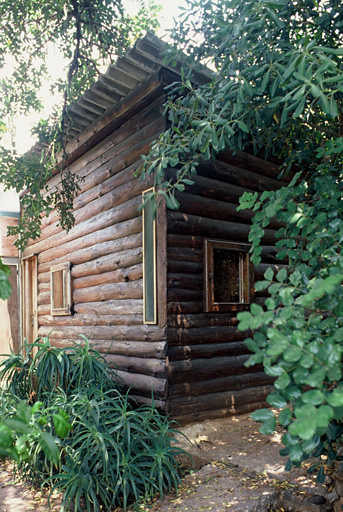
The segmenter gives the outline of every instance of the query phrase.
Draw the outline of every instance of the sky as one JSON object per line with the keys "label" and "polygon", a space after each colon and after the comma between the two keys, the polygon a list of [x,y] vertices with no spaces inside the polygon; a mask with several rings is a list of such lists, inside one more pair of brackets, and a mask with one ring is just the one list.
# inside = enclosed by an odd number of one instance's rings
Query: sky
{"label": "sky", "polygon": [[[36,113],[29,116],[22,116],[16,120],[14,128],[14,139],[17,151],[22,154],[29,150],[35,144],[35,139],[30,132],[32,127],[42,118],[47,117],[51,112],[56,99],[53,98],[49,92],[49,83],[46,83],[42,91],[42,97],[46,106],[45,112]],[[162,6],[161,17],[160,21],[161,27],[157,35],[163,39],[167,39],[167,30],[172,28],[174,22],[174,18],[177,18],[179,13],[179,7],[186,7],[186,0],[156,0],[156,2]],[[63,73],[65,63],[54,47],[49,48],[49,55],[48,70],[53,79],[59,78]],[[13,191],[4,191],[0,184],[0,211],[19,211],[19,202],[17,194]],[[129,13],[133,14],[138,10],[139,4],[136,0],[123,0],[125,7]]]}

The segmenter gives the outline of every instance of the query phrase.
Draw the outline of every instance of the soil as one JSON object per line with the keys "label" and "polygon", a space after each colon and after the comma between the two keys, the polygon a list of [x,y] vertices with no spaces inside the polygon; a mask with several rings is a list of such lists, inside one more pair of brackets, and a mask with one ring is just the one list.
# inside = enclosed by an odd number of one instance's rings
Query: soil
{"label": "soil", "polygon": [[[326,485],[315,484],[315,475],[307,475],[305,467],[285,472],[284,467],[286,460],[278,455],[281,444],[281,433],[277,433],[272,436],[264,436],[259,433],[259,425],[247,416],[205,421],[179,429],[182,434],[177,435],[177,444],[191,454],[195,465],[191,465],[188,457],[183,457],[181,463],[188,468],[189,473],[182,480],[182,484],[179,490],[145,505],[135,505],[127,512],[177,512],[208,511],[219,512],[223,511],[236,512],[316,512],[341,511],[341,501],[333,487],[332,479],[328,476]],[[58,512],[61,507],[61,497],[57,495],[52,496],[50,510],[47,501],[47,496],[32,490],[28,485],[14,481],[9,463],[1,463],[0,474],[0,512],[26,512],[32,510],[39,512]]]}

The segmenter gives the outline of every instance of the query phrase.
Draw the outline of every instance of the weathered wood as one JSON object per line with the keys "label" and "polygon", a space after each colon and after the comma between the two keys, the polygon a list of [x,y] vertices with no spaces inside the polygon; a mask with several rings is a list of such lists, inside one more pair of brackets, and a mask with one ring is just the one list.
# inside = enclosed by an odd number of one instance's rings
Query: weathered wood
{"label": "weathered wood", "polygon": [[74,304],[74,312],[81,314],[98,314],[100,309],[102,315],[117,315],[136,314],[143,315],[143,299],[122,299],[120,300],[112,300],[102,301],[99,305],[99,302],[95,302],[79,303]]}
{"label": "weathered wood", "polygon": [[168,395],[172,398],[202,395],[207,394],[210,389],[212,393],[224,392],[229,390],[233,391],[251,387],[268,385],[272,384],[274,379],[266,375],[265,372],[257,372],[241,375],[227,376],[219,378],[212,377],[211,379],[192,383],[183,382],[169,386]]}
{"label": "weathered wood", "polygon": [[61,316],[41,315],[39,318],[39,325],[44,326],[90,326],[97,325],[102,326],[125,325],[142,325],[142,315],[138,314],[132,314],[130,313],[122,315],[119,314],[115,315],[103,315],[101,305],[99,303],[98,308],[99,315],[91,314],[75,314],[71,316]]}
{"label": "weathered wood", "polygon": [[154,398],[165,398],[167,391],[167,379],[157,378],[142,374],[125,372],[126,371],[118,370],[116,372],[118,379],[119,384],[124,384],[128,388],[135,390],[139,390],[139,394],[145,396],[151,397],[153,392]]}
{"label": "weathered wood", "polygon": [[[167,218],[168,222],[168,230],[173,233],[185,234],[203,236],[210,238],[216,238],[232,240],[247,243],[250,230],[250,225],[241,223],[237,223],[189,215],[177,212],[168,212]],[[262,240],[266,244],[271,244],[275,242],[275,231],[270,229],[265,229],[265,235]]]}
{"label": "weathered wood", "polygon": [[168,315],[174,315],[183,314],[181,315],[191,314],[202,313],[204,309],[203,301],[187,301],[181,300],[183,301],[168,301],[167,307],[167,311]]}
{"label": "weathered wood", "polygon": [[[205,177],[196,175],[191,178],[195,183],[186,189],[193,194],[216,200],[220,199],[220,201],[236,204],[239,205],[239,199],[245,191],[254,193],[253,188],[246,188]],[[167,169],[167,177],[173,179],[176,175],[176,169]]]}
{"label": "weathered wood", "polygon": [[54,339],[76,339],[81,333],[92,339],[111,340],[122,340],[153,341],[161,341],[164,337],[164,330],[157,327],[149,325],[133,326],[116,325],[114,326],[84,326],[83,332],[80,332],[80,326],[63,326],[63,328],[57,328],[52,331],[50,326],[40,326],[39,334],[45,336],[52,332],[51,337]]}
{"label": "weathered wood", "polygon": [[120,238],[141,232],[141,220],[139,216],[132,219],[124,221],[85,236],[65,243],[47,250],[40,254],[38,260],[40,264],[55,260],[60,257],[82,248],[89,247],[95,244],[119,239]]}
{"label": "weathered wood", "polygon": [[178,414],[177,410],[169,409],[169,413],[173,419],[174,418],[178,425],[185,425],[191,423],[218,418],[226,418],[232,416],[240,416],[243,414],[247,414],[251,412],[256,411],[256,409],[262,409],[270,406],[268,404],[266,401],[259,402],[250,402],[242,405],[236,404],[229,408],[222,408],[218,409],[188,412],[188,413],[181,415]]}
{"label": "weathered wood", "polygon": [[189,290],[202,290],[204,286],[203,277],[202,275],[192,275],[180,273],[173,273],[169,272],[168,274],[167,285],[169,290],[173,288],[185,288]]}
{"label": "weathered wood", "polygon": [[236,404],[229,408],[222,408],[213,410],[209,410],[188,412],[187,414],[181,415],[178,414],[177,410],[171,409],[169,405],[168,411],[172,418],[180,425],[184,425],[189,423],[198,422],[211,419],[228,417],[233,416],[238,416],[250,413],[258,409],[269,407],[269,404],[265,401],[258,402],[254,400],[254,402],[243,404],[242,405]]}
{"label": "weathered wood", "polygon": [[124,355],[111,354],[107,354],[106,359],[110,364],[113,367],[118,370],[125,371],[131,373],[136,373],[140,372],[141,374],[146,375],[157,378],[166,378],[166,360],[135,357],[132,357]]}
{"label": "weathered wood", "polygon": [[225,343],[217,343],[194,345],[170,346],[169,349],[168,354],[170,361],[175,361],[192,359],[203,358],[209,358],[223,356],[235,356],[250,353],[246,346],[241,340],[237,342]]}
{"label": "weathered wood", "polygon": [[170,314],[168,318],[168,326],[176,328],[195,328],[215,326],[237,326],[238,322],[236,317],[232,317],[231,313],[220,313],[212,313],[192,314]]}
{"label": "weathered wood", "polygon": [[[245,222],[250,222],[256,213],[251,210],[243,210],[237,211],[237,204],[235,204],[220,200],[211,199],[190,193],[182,192],[175,195],[180,204],[180,211],[185,214],[200,216],[206,215],[207,218],[230,221]],[[270,229],[279,229],[282,225],[275,220],[271,218],[269,226]],[[192,192],[191,187],[190,188],[190,192]]]}
{"label": "weathered wood", "polygon": [[199,274],[203,275],[203,268],[204,266],[202,262],[191,262],[187,261],[173,260],[169,259],[167,263],[168,267],[168,272],[171,273],[176,273]]}
{"label": "weathered wood", "polygon": [[254,368],[250,367],[246,368],[244,364],[247,360],[249,356],[247,355],[239,355],[241,356],[225,357],[217,357],[209,359],[205,358],[194,360],[170,362],[168,376],[169,374],[169,382],[173,384],[184,382],[195,382],[201,380],[208,380],[214,376],[218,378],[229,375],[237,375],[247,373],[252,373],[257,371],[256,367]]}
{"label": "weathered wood", "polygon": [[104,284],[87,288],[74,290],[73,299],[75,303],[84,302],[106,301],[112,299],[141,299],[143,296],[142,284],[142,279],[138,281]]}
{"label": "weathered wood", "polygon": [[185,301],[202,301],[203,297],[203,293],[202,290],[177,289],[176,288],[174,289],[168,289],[167,292],[167,300],[172,302]]}
{"label": "weathered wood", "polygon": [[142,264],[138,264],[133,266],[118,269],[114,271],[82,277],[74,280],[74,290],[96,286],[99,286],[103,284],[133,281],[143,278],[143,271]]}
{"label": "weathered wood", "polygon": [[[68,261],[76,268],[77,266],[108,255],[113,255],[113,259],[118,259],[124,263],[123,266],[130,266],[141,263],[141,251],[142,239],[141,232],[133,235],[101,243],[71,252],[61,257],[46,263],[40,265],[39,269],[42,282],[47,281],[47,275],[49,275],[51,265],[62,263]],[[75,269],[76,274],[77,276],[79,271]]]}
{"label": "weathered wood", "polygon": [[199,249],[191,248],[172,247],[168,247],[167,254],[168,260],[186,261],[191,262],[203,262],[203,251]]}
{"label": "weathered wood", "polygon": [[273,163],[270,172],[270,176],[266,176],[256,171],[256,169],[253,165],[249,166],[249,170],[243,167],[239,167],[234,163],[228,163],[223,161],[220,156],[218,160],[211,162],[201,162],[197,169],[197,174],[203,176],[228,183],[231,183],[245,188],[246,187],[252,188],[258,192],[262,192],[265,190],[276,190],[283,186],[287,186],[287,182],[279,179],[278,178],[279,171],[273,169]]}
{"label": "weathered wood", "polygon": [[167,240],[168,250],[169,251],[171,247],[200,249],[201,251],[204,246],[204,242],[203,237],[199,236],[190,236],[187,234],[181,235],[183,234],[172,234],[168,232],[167,236]]}
{"label": "weathered wood", "polygon": [[161,400],[161,399],[156,400],[155,397],[146,397],[135,394],[131,392],[129,395],[129,400],[133,402],[134,406],[139,405],[150,405],[153,403],[157,410],[158,410],[163,413],[167,414],[167,403],[165,400]]}
{"label": "weathered wood", "polygon": [[238,331],[234,325],[229,325],[227,326],[213,326],[207,327],[181,328],[168,328],[168,341],[170,346],[175,345],[199,344],[214,343],[225,343],[235,341],[243,341],[247,336],[246,332]]}
{"label": "weathered wood", "polygon": [[141,197],[136,197],[126,202],[121,204],[120,207],[114,208],[100,213],[83,221],[79,220],[77,224],[66,234],[60,227],[55,225],[53,227],[57,229],[55,234],[48,233],[47,229],[43,231],[39,241],[31,245],[26,251],[32,251],[36,253],[40,253],[52,247],[50,246],[57,246],[61,243],[66,243],[104,229],[121,222],[137,217],[138,208],[141,203]]}
{"label": "weathered wood", "polygon": [[263,401],[270,392],[274,390],[273,386],[259,386],[261,387],[248,388],[240,390],[215,393],[210,393],[194,397],[195,396],[179,397],[181,398],[170,399],[169,405],[170,409],[177,411],[177,414],[185,414],[189,412],[214,410],[221,408],[225,408],[229,409],[234,408],[238,403],[241,407],[244,404]]}
{"label": "weathered wood", "polygon": [[[282,163],[277,164],[265,159],[247,152],[248,151],[239,151],[234,154],[228,152],[222,153],[219,158],[220,161],[233,165],[240,168],[254,172],[263,176],[273,178],[277,177],[280,171],[280,166]],[[288,181],[287,177],[284,177],[284,181]]]}
{"label": "weathered wood", "polygon": [[115,252],[109,254],[87,262],[73,266],[72,273],[73,278],[88,276],[116,270],[119,268],[124,268],[138,264],[142,261],[142,251],[141,247],[137,247],[137,248]]}
{"label": "weathered wood", "polygon": [[140,358],[166,359],[167,355],[167,341],[161,341],[156,342],[150,341],[149,342],[143,341],[132,341],[128,340],[122,341],[116,339],[111,341],[105,340],[95,340],[91,345],[102,354],[113,354],[129,356]]}

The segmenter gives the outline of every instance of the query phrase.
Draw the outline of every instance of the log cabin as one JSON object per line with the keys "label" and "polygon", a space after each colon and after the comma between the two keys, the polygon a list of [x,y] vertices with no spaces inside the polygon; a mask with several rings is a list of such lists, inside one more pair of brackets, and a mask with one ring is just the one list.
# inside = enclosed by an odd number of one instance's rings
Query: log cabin
{"label": "log cabin", "polygon": [[[29,340],[48,335],[55,346],[63,345],[83,334],[90,338],[93,345],[116,367],[118,375],[138,403],[149,403],[153,397],[160,409],[182,423],[229,415],[241,414],[263,406],[273,384],[260,367],[244,367],[249,355],[244,343],[245,334],[237,330],[236,312],[249,307],[252,300],[263,301],[262,294],[254,294],[254,280],[260,279],[268,266],[276,263],[274,246],[276,225],[272,223],[265,233],[262,263],[254,268],[250,265],[248,235],[252,212],[236,212],[239,199],[243,192],[278,188],[284,184],[277,179],[279,165],[245,152],[221,155],[216,161],[200,164],[194,184],[178,195],[181,207],[175,212],[160,206],[155,219],[148,205],[142,212],[139,208],[146,192],[154,186],[154,177],[139,180],[134,174],[141,163],[141,158],[168,125],[162,111],[166,96],[165,88],[178,78],[177,71],[163,63],[161,55],[165,46],[157,37],[148,34],[106,71],[71,108],[67,147],[69,169],[80,177],[80,190],[74,202],[75,226],[66,234],[59,225],[56,211],[42,219],[41,237],[29,243],[23,254],[23,303],[22,318],[25,337]],[[49,181],[49,187],[57,187],[60,178],[58,174]],[[37,143],[34,150],[40,152],[44,147]],[[200,73],[196,80],[209,80]]]}

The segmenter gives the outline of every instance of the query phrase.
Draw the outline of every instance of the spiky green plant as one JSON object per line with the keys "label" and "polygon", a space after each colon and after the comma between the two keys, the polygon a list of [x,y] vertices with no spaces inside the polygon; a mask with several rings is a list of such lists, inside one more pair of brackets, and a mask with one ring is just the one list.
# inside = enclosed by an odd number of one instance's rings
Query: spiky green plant
{"label": "spiky green plant", "polygon": [[[92,347],[86,337],[82,336],[82,341],[63,348],[52,346],[49,337],[38,339],[35,343],[25,346],[18,355],[12,354],[0,364],[0,378],[3,383],[0,406],[0,416],[6,423],[14,420],[19,401],[23,399],[36,409],[30,420],[35,427],[22,441],[25,456],[17,458],[19,470],[23,476],[37,482],[50,484],[51,492],[58,490],[63,492],[62,512],[69,509],[77,512],[86,507],[87,511],[111,510],[119,506],[125,510],[130,503],[144,500],[158,492],[162,495],[180,484],[180,477],[175,457],[181,451],[172,445],[173,430],[169,420],[158,413],[154,403],[133,408],[128,392],[123,392],[115,382],[114,373],[103,356]],[[39,441],[42,430],[58,444],[59,456],[53,460]]]}

